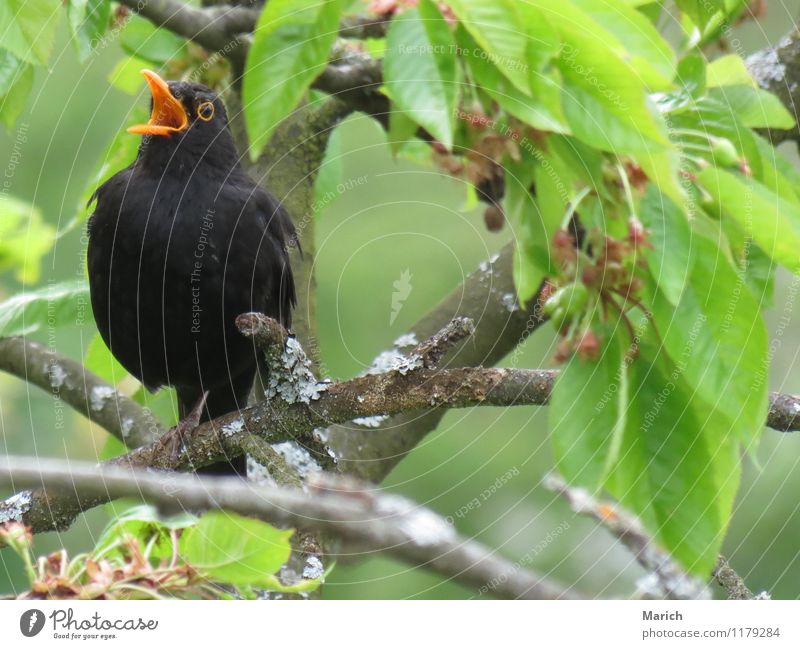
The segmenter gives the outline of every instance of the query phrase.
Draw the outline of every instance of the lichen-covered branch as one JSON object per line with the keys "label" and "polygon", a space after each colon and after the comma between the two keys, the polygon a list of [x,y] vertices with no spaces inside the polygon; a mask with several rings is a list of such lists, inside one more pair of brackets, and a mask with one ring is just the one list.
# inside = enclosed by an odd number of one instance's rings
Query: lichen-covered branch
{"label": "lichen-covered branch", "polygon": [[[440,367],[493,366],[510,354],[544,322],[537,296],[524,306],[517,303],[512,270],[514,254],[514,243],[509,243],[498,253],[485,261],[433,309],[409,329],[403,339],[425,340],[440,331],[455,317],[470,318],[476,329],[466,342],[456,345],[440,360]],[[328,431],[327,437],[338,458],[337,469],[373,482],[380,482],[416,445],[423,437],[436,428],[445,411],[428,407],[421,411],[413,411],[388,418],[376,428],[366,429],[358,425],[334,426]],[[401,355],[400,349],[395,348],[380,355],[381,360]],[[517,365],[517,359],[513,354],[509,359],[512,366]]]}
{"label": "lichen-covered branch", "polygon": [[[293,440],[303,444],[324,466],[331,459],[315,430],[355,419],[389,415],[422,408],[462,407],[485,404],[506,406],[521,403],[544,403],[548,398],[552,382],[552,371],[469,368],[442,370],[427,369],[420,357],[417,366],[407,362],[387,371],[336,383],[317,382],[309,370],[302,349],[294,338],[286,338],[280,325],[259,327],[271,321],[260,316],[244,319],[249,331],[260,340],[263,346],[274,351],[274,343],[263,338],[272,335],[287,341],[279,363],[272,366],[272,375],[268,389],[269,398],[242,411],[228,414],[197,427],[188,438],[180,453],[175,457],[156,441],[107,462],[107,466],[145,467],[176,470],[194,470],[220,460],[241,455],[251,448],[253,434],[270,443]],[[21,497],[17,496],[0,503],[0,521],[11,518],[22,520],[36,532],[68,527],[80,512],[99,503],[95,501],[78,501],[70,494],[38,490]],[[465,326],[459,322],[454,329]]]}
{"label": "lichen-covered branch", "polygon": [[58,492],[68,493],[78,502],[102,501],[123,497],[136,497],[169,509],[199,510],[222,509],[266,520],[270,523],[329,533],[347,542],[356,543],[361,551],[385,552],[418,566],[424,566],[460,583],[493,591],[499,597],[519,599],[559,599],[572,597],[567,590],[526,569],[496,555],[495,551],[469,539],[460,537],[452,526],[434,512],[397,495],[379,493],[373,487],[351,479],[328,474],[313,475],[308,481],[309,491],[279,487],[256,486],[236,478],[213,478],[139,471],[117,467],[99,467],[85,462],[65,462],[35,458],[4,457],[0,461],[0,483],[28,486],[42,485]]}
{"label": "lichen-covered branch", "polygon": [[550,475],[545,478],[544,484],[546,488],[564,497],[574,512],[592,516],[611,532],[625,546],[632,552],[639,563],[654,577],[653,584],[644,584],[645,590],[650,591],[655,586],[655,592],[645,594],[678,599],[707,599],[709,594],[707,586],[703,581],[687,574],[668,553],[656,544],[646,532],[637,518],[616,504],[601,502],[584,489],[569,486],[563,479],[555,475]]}
{"label": "lichen-covered branch", "polygon": [[[798,118],[796,95],[800,81],[800,30],[794,28],[775,45],[767,47],[749,56],[746,60],[747,67],[755,80],[762,88],[776,95],[796,119]],[[790,130],[770,130],[765,133],[775,145],[787,140],[800,141],[800,131],[796,125]]]}
{"label": "lichen-covered branch", "polygon": [[[287,441],[299,442],[321,466],[331,468],[335,457],[339,469],[351,459],[338,457],[333,425],[367,419],[378,427],[388,416],[427,411],[426,417],[439,414],[443,409],[482,406],[546,405],[557,375],[555,370],[471,367],[435,369],[445,351],[474,330],[471,320],[454,319],[407,356],[400,354],[384,359],[385,367],[362,376],[334,383],[316,380],[301,345],[276,322],[259,314],[246,314],[236,320],[244,333],[254,338],[270,360],[271,373],[263,401],[241,411],[228,414],[201,425],[193,431],[176,458],[156,440],[108,462],[109,466],[149,467],[159,469],[192,470],[251,451],[253,435],[270,444]],[[0,503],[0,519],[19,518],[37,532],[67,527],[81,511],[98,503],[77,501],[60,493],[49,493],[39,490],[20,500],[17,496]],[[107,388],[109,402],[93,414],[109,417],[111,427],[119,420],[109,415],[127,407],[148,426],[151,416],[95,377],[93,385],[80,391],[81,365],[68,366],[73,375],[62,380],[70,389],[70,403],[84,413],[92,413],[92,393],[96,395],[98,386]],[[774,394],[768,422],[792,431],[799,425],[800,399]],[[365,448],[385,450],[386,438],[374,428],[352,423],[346,430],[360,429]],[[26,350],[32,344],[18,339],[0,341],[8,350]],[[401,434],[394,440],[398,449],[407,452],[409,439]],[[42,362],[38,363],[38,384],[46,385]],[[147,435],[131,427],[127,437]],[[25,357],[18,351],[16,359],[25,368]],[[45,351],[34,345],[38,353]]]}
{"label": "lichen-covered branch", "polygon": [[163,425],[150,411],[129,398],[121,394],[112,386],[88,370],[80,363],[61,354],[54,352],[35,342],[21,337],[0,339],[0,371],[5,371],[45,390],[105,429],[132,449],[146,444],[158,438],[164,431]]}
{"label": "lichen-covered branch", "polygon": [[771,599],[769,593],[764,591],[756,595],[748,588],[741,577],[733,570],[728,561],[724,556],[720,555],[716,565],[712,573],[721,587],[725,590],[730,600]]}

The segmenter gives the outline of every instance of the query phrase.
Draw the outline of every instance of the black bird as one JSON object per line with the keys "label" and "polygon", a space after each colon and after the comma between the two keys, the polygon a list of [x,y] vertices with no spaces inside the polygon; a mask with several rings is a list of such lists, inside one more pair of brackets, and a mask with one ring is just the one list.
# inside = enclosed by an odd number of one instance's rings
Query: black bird
{"label": "black bird", "polygon": [[[236,330],[235,317],[250,310],[264,313],[289,327],[296,294],[287,249],[296,242],[296,233],[288,214],[277,199],[256,185],[241,167],[223,103],[208,87],[195,83],[164,81],[154,71],[142,70],[152,94],[150,121],[127,130],[144,136],[135,161],[101,185],[90,200],[98,201],[88,224],[88,271],[93,312],[102,338],[118,361],[150,390],[174,385],[178,396],[181,422],[167,434],[174,453],[185,434],[201,422],[244,407],[255,376],[259,357],[252,343]],[[238,458],[225,465],[215,465],[211,472],[243,472],[244,459]]]}

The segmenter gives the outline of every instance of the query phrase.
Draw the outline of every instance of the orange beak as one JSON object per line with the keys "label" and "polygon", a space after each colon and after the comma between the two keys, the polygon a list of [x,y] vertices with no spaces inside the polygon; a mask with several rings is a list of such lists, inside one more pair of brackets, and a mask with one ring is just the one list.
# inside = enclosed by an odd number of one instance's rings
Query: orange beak
{"label": "orange beak", "polygon": [[189,122],[188,116],[181,102],[173,96],[167,83],[156,73],[144,68],[141,72],[146,79],[150,89],[153,101],[151,117],[147,123],[133,126],[127,129],[130,133],[145,135],[154,135],[167,136],[173,133],[178,132],[186,128]]}

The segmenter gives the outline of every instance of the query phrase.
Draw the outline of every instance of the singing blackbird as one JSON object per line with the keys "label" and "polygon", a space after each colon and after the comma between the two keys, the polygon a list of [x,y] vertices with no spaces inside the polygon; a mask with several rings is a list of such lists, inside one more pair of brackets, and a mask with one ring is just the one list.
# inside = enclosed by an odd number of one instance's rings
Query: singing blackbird
{"label": "singing blackbird", "polygon": [[[169,385],[176,387],[181,421],[165,437],[174,450],[197,423],[244,407],[255,377],[259,355],[251,342],[236,331],[235,320],[239,314],[252,311],[262,312],[289,327],[296,296],[287,248],[296,242],[296,233],[287,211],[278,200],[255,184],[239,164],[239,156],[229,129],[226,110],[219,96],[202,84],[164,80],[152,71],[143,70],[152,96],[149,122],[127,129],[143,136],[135,161],[102,184],[91,197],[97,203],[88,223],[88,270],[92,307],[100,334],[117,360],[150,390]],[[231,458],[231,462],[214,466],[209,472],[244,472],[244,458]]]}

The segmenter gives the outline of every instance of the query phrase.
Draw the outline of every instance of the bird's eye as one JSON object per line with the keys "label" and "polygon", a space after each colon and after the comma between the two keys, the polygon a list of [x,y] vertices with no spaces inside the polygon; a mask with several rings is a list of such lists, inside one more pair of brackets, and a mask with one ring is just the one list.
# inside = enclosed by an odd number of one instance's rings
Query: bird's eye
{"label": "bird's eye", "polygon": [[207,101],[198,105],[196,112],[199,119],[207,122],[211,120],[214,116],[215,108],[212,102]]}

